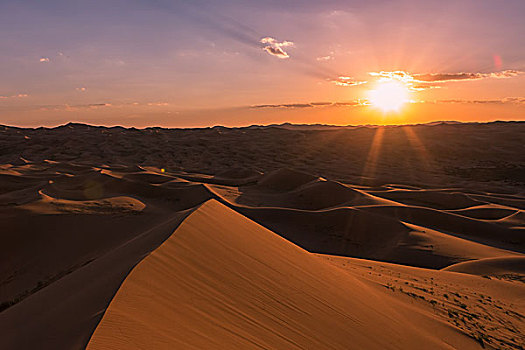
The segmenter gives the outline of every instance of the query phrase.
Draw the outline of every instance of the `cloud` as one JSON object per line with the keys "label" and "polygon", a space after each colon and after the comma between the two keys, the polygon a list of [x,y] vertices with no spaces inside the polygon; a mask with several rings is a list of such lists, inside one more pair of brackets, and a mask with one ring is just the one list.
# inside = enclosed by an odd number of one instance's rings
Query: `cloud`
{"label": "cloud", "polygon": [[344,102],[335,102],[334,101],[333,106],[340,107],[346,107],[344,106],[351,107],[364,106],[369,105],[368,101],[364,100],[354,100],[356,101]]}
{"label": "cloud", "polygon": [[80,110],[91,109],[91,110],[96,109],[114,106],[110,103],[91,103],[89,104],[79,104],[73,105],[69,104],[53,105],[47,105],[35,106],[41,111],[76,111]]}
{"label": "cloud", "polygon": [[254,105],[249,107],[253,109],[274,108],[309,108],[314,107],[314,105],[309,103],[295,103],[293,104],[268,104]]}
{"label": "cloud", "polygon": [[80,92],[84,92],[88,90],[87,89],[86,87],[77,87],[76,90]]}
{"label": "cloud", "polygon": [[451,82],[468,81],[493,78],[497,79],[514,77],[524,73],[525,72],[514,70],[505,70],[505,71],[486,73],[471,73],[467,72],[453,73],[435,73],[413,74],[403,71],[391,71],[369,72],[369,76],[378,77],[378,81],[387,81],[396,80],[402,82],[410,91],[417,92],[430,89],[440,88],[442,84]]}
{"label": "cloud", "polygon": [[14,95],[9,96],[1,95],[0,94],[0,99],[9,99],[24,98],[28,97],[28,94],[16,94]]}
{"label": "cloud", "polygon": [[78,105],[74,107],[85,107],[92,108],[105,107],[109,107],[113,105],[110,103],[91,103],[93,104],[82,105]]}
{"label": "cloud", "polygon": [[167,102],[155,102],[151,101],[149,102],[142,102],[120,103],[100,103],[78,104],[71,104],[49,105],[44,105],[36,106],[39,110],[44,111],[61,111],[94,110],[104,108],[146,108],[150,109],[152,107],[164,107],[173,106]]}
{"label": "cloud", "polygon": [[265,109],[270,108],[291,109],[302,108],[339,107],[354,107],[367,105],[367,101],[357,100],[352,101],[340,102],[320,102],[302,103],[280,104],[271,104],[253,105],[249,107],[252,109]]}
{"label": "cloud", "polygon": [[412,92],[417,92],[430,89],[434,89],[441,88],[441,86],[433,84],[421,84],[417,85],[413,85],[409,86],[409,90],[414,91]]}
{"label": "cloud", "polygon": [[415,81],[413,77],[408,72],[402,71],[382,71],[378,72],[369,72],[369,75],[374,77],[378,77],[380,81],[398,80],[406,83]]}
{"label": "cloud", "polygon": [[460,99],[438,100],[429,103],[448,104],[450,103],[455,104],[482,104],[505,105],[525,105],[525,97],[507,97],[502,99],[480,100],[470,100]]}
{"label": "cloud", "polygon": [[167,106],[171,105],[167,102],[149,102],[145,104],[148,106]]}
{"label": "cloud", "polygon": [[[300,103],[278,104],[265,104],[248,106],[251,109],[296,109],[313,108],[336,107],[357,107],[370,106],[370,102],[366,99],[337,102],[318,102]],[[474,100],[460,99],[436,100],[410,100],[409,103],[416,104],[468,104],[491,105],[516,105],[525,106],[525,97],[508,97],[500,99]]]}
{"label": "cloud", "polygon": [[264,44],[263,50],[272,55],[277,57],[281,59],[285,59],[290,57],[287,52],[282,49],[285,47],[293,47],[295,43],[288,41],[278,42],[275,38],[269,37],[265,37],[260,40],[260,43]]}
{"label": "cloud", "polygon": [[413,74],[403,71],[391,71],[369,72],[369,75],[376,77],[381,81],[397,80],[403,83],[412,91],[420,91],[435,88],[440,88],[439,84],[451,82],[468,81],[493,78],[498,79],[515,77],[525,72],[516,70],[506,70],[504,71],[485,73],[472,73],[468,72],[450,73],[435,73]]}
{"label": "cloud", "polygon": [[39,59],[39,62],[46,63],[50,62],[50,59],[47,57],[43,57]]}
{"label": "cloud", "polygon": [[332,84],[333,82],[335,85],[348,87],[349,86],[355,86],[365,84],[368,82],[366,81],[358,81],[356,80],[352,77],[341,76],[336,79],[332,80]]}
{"label": "cloud", "polygon": [[488,73],[470,73],[466,72],[454,73],[440,73],[418,74],[413,74],[412,76],[416,82],[449,82],[453,81],[476,80],[490,78],[498,78],[496,79],[515,77],[525,72],[514,70],[506,70],[504,71]]}
{"label": "cloud", "polygon": [[330,54],[325,56],[317,57],[316,60],[319,61],[326,61],[333,60],[334,58],[333,53]]}

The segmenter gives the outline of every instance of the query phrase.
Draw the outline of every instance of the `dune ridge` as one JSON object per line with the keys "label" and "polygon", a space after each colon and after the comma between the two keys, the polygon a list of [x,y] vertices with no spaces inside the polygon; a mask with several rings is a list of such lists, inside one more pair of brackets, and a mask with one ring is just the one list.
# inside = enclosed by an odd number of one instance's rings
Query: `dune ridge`
{"label": "dune ridge", "polygon": [[[329,265],[214,201],[209,201],[192,213],[167,241],[133,270],[111,303],[102,321],[88,344],[88,349],[112,349],[153,347],[159,349],[177,347],[192,349],[215,348],[245,349],[252,348],[333,348],[402,349],[424,343],[435,348],[478,348],[478,343],[447,326],[413,310],[410,319],[400,309],[389,305],[364,283]],[[418,331],[418,322],[432,324],[433,332]]]}

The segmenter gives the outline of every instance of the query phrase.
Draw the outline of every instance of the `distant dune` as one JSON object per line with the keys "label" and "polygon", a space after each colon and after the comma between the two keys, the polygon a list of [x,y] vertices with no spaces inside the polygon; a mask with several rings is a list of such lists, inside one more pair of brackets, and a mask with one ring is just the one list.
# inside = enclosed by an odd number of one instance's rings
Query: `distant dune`
{"label": "distant dune", "polygon": [[523,146],[525,122],[465,123],[440,122],[435,124],[391,127],[350,127],[277,125],[241,128],[167,129],[132,129],[71,124],[49,129],[0,128],[0,231],[2,236],[0,274],[0,349],[354,349],[522,349],[525,342],[525,214],[525,188]]}

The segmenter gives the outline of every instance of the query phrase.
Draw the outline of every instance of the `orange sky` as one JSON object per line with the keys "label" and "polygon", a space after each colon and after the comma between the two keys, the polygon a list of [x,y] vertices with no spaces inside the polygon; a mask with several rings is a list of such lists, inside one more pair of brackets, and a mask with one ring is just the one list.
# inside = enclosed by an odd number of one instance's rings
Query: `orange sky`
{"label": "orange sky", "polygon": [[[221,125],[232,126],[276,123],[377,124],[416,123],[440,120],[477,121],[525,120],[525,25],[522,19],[525,3],[520,0],[508,0],[504,6],[493,1],[414,1],[408,0],[359,2],[343,0],[267,2],[229,0],[189,2],[161,0],[154,2],[138,0],[133,3],[97,0],[87,3],[53,0],[45,3],[2,1],[0,8],[0,124],[25,126],[52,126],[73,121],[104,125],[185,127]],[[386,81],[396,81],[407,89],[409,102],[394,112],[385,113],[369,101],[370,91]]]}

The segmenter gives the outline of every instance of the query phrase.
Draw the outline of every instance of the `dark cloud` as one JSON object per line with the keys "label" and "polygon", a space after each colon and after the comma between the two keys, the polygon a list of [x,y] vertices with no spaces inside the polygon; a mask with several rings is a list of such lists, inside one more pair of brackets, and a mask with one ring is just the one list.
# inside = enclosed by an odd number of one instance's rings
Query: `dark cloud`
{"label": "dark cloud", "polygon": [[297,103],[293,104],[266,104],[250,106],[250,108],[256,109],[271,108],[309,108],[314,107],[314,105],[309,103]]}
{"label": "dark cloud", "polygon": [[277,47],[267,46],[263,48],[265,51],[272,55],[274,55],[280,58],[289,58],[289,55],[284,51],[281,48]]}

